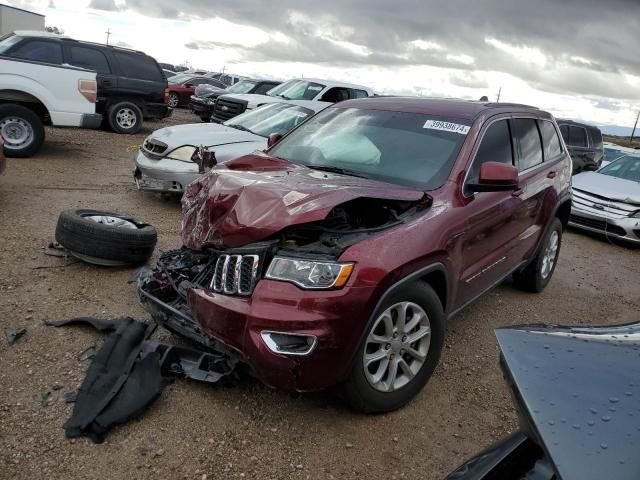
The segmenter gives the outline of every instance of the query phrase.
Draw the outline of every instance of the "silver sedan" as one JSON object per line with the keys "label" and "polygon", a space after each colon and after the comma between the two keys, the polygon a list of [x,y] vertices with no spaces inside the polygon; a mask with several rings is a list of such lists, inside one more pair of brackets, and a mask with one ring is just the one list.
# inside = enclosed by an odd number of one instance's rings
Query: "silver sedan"
{"label": "silver sedan", "polygon": [[217,165],[266,147],[269,134],[275,133],[285,134],[315,114],[332,104],[324,102],[293,101],[269,104],[242,114],[222,124],[189,124],[163,128],[154,132],[144,140],[142,147],[135,154],[134,182],[140,190],[168,193],[183,193],[186,186],[199,176],[201,170],[197,162],[199,147],[203,146],[214,153]]}
{"label": "silver sedan", "polygon": [[573,199],[569,225],[580,229],[603,234],[615,238],[633,243],[640,244],[640,155],[626,155],[614,161],[595,172],[585,172],[574,176],[572,181]]}

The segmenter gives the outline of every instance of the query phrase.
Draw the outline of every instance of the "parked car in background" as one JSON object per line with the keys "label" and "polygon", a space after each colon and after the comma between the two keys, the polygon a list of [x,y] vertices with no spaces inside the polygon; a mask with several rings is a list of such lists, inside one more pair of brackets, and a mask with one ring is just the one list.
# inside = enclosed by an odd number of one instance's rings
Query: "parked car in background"
{"label": "parked car in background", "polygon": [[584,172],[575,176],[572,183],[573,195],[573,202],[569,224],[574,227],[632,243],[640,244],[640,151],[636,156],[626,155],[615,160],[596,172]]}
{"label": "parked car in background", "polygon": [[106,121],[114,132],[132,134],[138,132],[142,126],[144,118],[164,118],[171,114],[167,102],[166,93],[167,81],[158,63],[151,57],[142,52],[113,46],[75,40],[64,36],[45,32],[26,32],[18,31],[2,39],[2,54],[13,58],[36,61],[59,65],[70,65],[97,72],[97,81],[98,87],[96,113],[103,115]]}
{"label": "parked car in background", "polygon": [[361,412],[384,412],[402,407],[422,389],[435,369],[443,346],[446,321],[511,274],[517,287],[540,293],[553,276],[571,206],[571,163],[552,115],[533,107],[502,103],[498,104],[418,98],[379,98],[342,101],[329,107],[284,136],[270,135],[268,150],[232,160],[202,176],[189,185],[183,197],[182,249],[162,254],[157,269],[140,277],[138,288],[140,299],[157,323],[189,339],[228,354],[249,365],[254,374],[269,386],[292,391],[317,390],[339,385],[346,400]]}
{"label": "parked car in background", "polygon": [[565,143],[569,150],[573,163],[573,173],[575,174],[585,170],[590,171],[597,170],[601,166],[604,156],[602,135],[600,129],[594,126],[570,120],[557,119]]}
{"label": "parked car in background", "polygon": [[264,94],[282,83],[278,81],[268,80],[243,80],[223,90],[218,88],[214,89],[205,87],[200,90],[197,88],[190,100],[189,107],[202,121],[209,122],[213,114],[215,102],[220,95],[227,94]]}
{"label": "parked car in background", "polygon": [[214,73],[207,70],[194,68],[191,68],[184,71],[185,74],[190,74],[194,75],[201,76],[209,75]]}
{"label": "parked car in background", "polygon": [[640,429],[634,420],[638,414],[640,390],[637,352],[640,348],[640,323],[631,325],[594,327],[526,326],[504,328],[496,331],[501,354],[501,364],[517,410],[521,431],[511,435],[488,448],[450,474],[446,480],[600,480],[604,479],[633,480],[638,478],[637,446],[640,441]]}
{"label": "parked car in background", "polygon": [[284,100],[307,100],[334,103],[349,99],[370,97],[374,95],[373,91],[363,86],[326,80],[310,79],[298,79],[287,82],[267,92],[263,95],[253,94],[232,94],[219,97],[215,105],[212,121],[220,123],[263,104],[276,102]]}
{"label": "parked car in background", "polygon": [[276,134],[283,135],[319,111],[331,104],[320,102],[294,102],[269,104],[245,113],[223,124],[191,124],[168,127],[155,131],[144,141],[135,158],[134,181],[140,190],[168,193],[182,193],[187,185],[196,179],[206,169],[195,161],[196,150],[202,145],[215,154],[217,164],[223,164],[232,159],[266,147],[269,135]]}
{"label": "parked car in background", "polygon": [[18,36],[6,36],[0,40],[0,138],[4,143],[4,153],[11,157],[27,157],[37,153],[46,138],[44,126],[65,127],[98,128],[102,121],[102,115],[96,113],[97,85],[95,72],[70,66],[55,65],[38,60],[19,59],[5,56],[5,51],[20,41]]}
{"label": "parked car in background", "polygon": [[187,106],[197,86],[204,84],[224,89],[226,85],[215,79],[202,76],[193,76],[189,74],[173,76],[169,81],[168,92],[168,103],[173,109],[182,106]]}
{"label": "parked car in background", "polygon": [[172,71],[177,72],[176,68],[173,64],[163,63],[159,62],[158,65],[164,70],[168,70]]}
{"label": "parked car in background", "polygon": [[167,79],[171,78],[177,74],[177,72],[166,69],[163,69],[164,74]]}
{"label": "parked car in background", "polygon": [[224,83],[225,85],[230,86],[234,85],[239,82],[243,80],[247,80],[249,77],[231,74],[223,73],[211,73],[210,76]]}
{"label": "parked car in background", "polygon": [[604,142],[603,145],[604,152],[604,156],[602,166],[606,165],[613,161],[626,155],[640,155],[640,150],[633,148],[621,146],[617,144],[609,142]]}

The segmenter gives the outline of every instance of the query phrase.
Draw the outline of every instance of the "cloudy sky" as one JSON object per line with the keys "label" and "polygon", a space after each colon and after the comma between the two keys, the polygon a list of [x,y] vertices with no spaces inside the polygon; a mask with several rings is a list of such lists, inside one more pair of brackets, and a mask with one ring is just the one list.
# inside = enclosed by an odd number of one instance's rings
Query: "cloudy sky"
{"label": "cloudy sky", "polygon": [[67,35],[80,39],[104,42],[109,28],[112,43],[143,50],[162,62],[185,63],[204,68],[284,79],[299,76],[329,78],[368,85],[378,92],[471,98],[485,95],[494,100],[502,87],[501,101],[528,103],[549,110],[558,116],[581,119],[601,125],[632,126],[640,104],[640,0],[281,0],[274,2],[251,0],[3,0],[12,5],[46,14],[47,24],[61,27]]}

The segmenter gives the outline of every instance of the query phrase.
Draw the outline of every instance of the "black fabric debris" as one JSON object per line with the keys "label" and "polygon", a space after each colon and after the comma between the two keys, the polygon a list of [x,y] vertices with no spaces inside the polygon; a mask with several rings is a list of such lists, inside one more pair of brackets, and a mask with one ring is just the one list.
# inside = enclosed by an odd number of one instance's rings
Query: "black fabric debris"
{"label": "black fabric debris", "polygon": [[97,443],[101,443],[111,428],[139,416],[158,398],[167,382],[163,375],[175,374],[210,383],[214,383],[231,374],[236,366],[237,361],[221,353],[200,351],[148,341],[156,327],[154,323],[137,321],[127,317],[114,320],[106,320],[85,317],[56,322],[45,322],[49,326],[88,325],[109,334],[95,356],[78,391],[65,393],[65,403],[75,403],[72,417],[65,423],[65,433],[68,438],[87,436]]}
{"label": "black fabric debris", "polygon": [[26,334],[27,330],[26,328],[21,328],[14,330],[6,335],[9,345],[13,344],[23,336]]}

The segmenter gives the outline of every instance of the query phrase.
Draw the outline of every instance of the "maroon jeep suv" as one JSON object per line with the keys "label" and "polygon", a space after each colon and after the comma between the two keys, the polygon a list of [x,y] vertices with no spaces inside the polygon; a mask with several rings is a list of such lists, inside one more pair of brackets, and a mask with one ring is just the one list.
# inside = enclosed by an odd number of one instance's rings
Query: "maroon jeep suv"
{"label": "maroon jeep suv", "polygon": [[182,249],[162,254],[155,269],[139,277],[138,292],[143,304],[159,324],[180,335],[240,360],[267,385],[285,390],[310,391],[337,386],[351,406],[366,412],[383,412],[401,407],[419,392],[433,373],[441,353],[447,320],[510,275],[521,289],[539,293],[548,283],[554,271],[570,209],[571,160],[551,114],[523,105],[408,98],[374,98],[341,102],[316,115],[283,138],[271,137],[269,149],[220,165],[189,186],[183,200]]}

